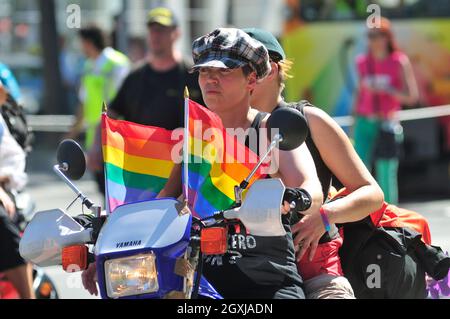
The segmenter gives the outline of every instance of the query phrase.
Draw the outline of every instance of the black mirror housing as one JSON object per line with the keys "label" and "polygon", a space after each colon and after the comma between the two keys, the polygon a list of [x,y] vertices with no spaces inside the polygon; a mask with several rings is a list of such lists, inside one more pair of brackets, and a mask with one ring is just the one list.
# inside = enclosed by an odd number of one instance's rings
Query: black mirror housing
{"label": "black mirror housing", "polygon": [[58,147],[57,152],[57,161],[60,166],[66,165],[66,170],[62,172],[71,180],[79,180],[84,174],[86,170],[86,160],[85,155],[81,147],[78,143],[73,140],[68,139],[61,142]]}
{"label": "black mirror housing", "polygon": [[287,107],[282,107],[274,111],[267,120],[268,134],[268,139],[273,140],[277,130],[278,132],[283,138],[278,147],[280,150],[287,151],[295,149],[305,142],[306,138],[308,137],[309,131],[308,125],[305,117],[296,109]]}

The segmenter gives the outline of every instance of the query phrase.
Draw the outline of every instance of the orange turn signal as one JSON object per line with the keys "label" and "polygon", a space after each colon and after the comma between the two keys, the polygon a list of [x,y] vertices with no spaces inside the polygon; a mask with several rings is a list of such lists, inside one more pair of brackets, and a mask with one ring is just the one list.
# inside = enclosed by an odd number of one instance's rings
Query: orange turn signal
{"label": "orange turn signal", "polygon": [[52,285],[50,283],[46,282],[43,282],[39,288],[39,292],[42,297],[48,298],[50,295],[53,289]]}
{"label": "orange turn signal", "polygon": [[81,271],[87,269],[87,262],[88,250],[87,246],[83,245],[77,245],[73,246],[64,247],[62,251],[62,266],[65,272],[74,272]]}
{"label": "orange turn signal", "polygon": [[227,229],[223,227],[214,227],[202,229],[201,234],[201,250],[203,254],[208,255],[220,255],[224,254],[227,250]]}

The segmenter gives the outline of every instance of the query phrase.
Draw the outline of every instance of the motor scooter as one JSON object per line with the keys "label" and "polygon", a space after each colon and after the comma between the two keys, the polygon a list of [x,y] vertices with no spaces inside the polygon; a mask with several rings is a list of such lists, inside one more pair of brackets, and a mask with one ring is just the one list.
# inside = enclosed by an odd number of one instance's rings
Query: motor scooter
{"label": "motor scooter", "polygon": [[227,250],[227,230],[230,225],[242,224],[250,234],[261,236],[282,236],[286,234],[282,224],[281,211],[285,187],[281,179],[265,179],[254,182],[242,200],[243,191],[248,187],[251,178],[270,153],[277,147],[282,150],[295,149],[303,143],[307,134],[307,124],[301,113],[293,109],[283,108],[272,113],[267,123],[270,146],[247,178],[235,187],[236,202],[230,209],[217,212],[212,216],[202,219],[194,217],[184,204],[172,198],[157,199],[131,203],[120,206],[109,216],[102,215],[102,209],[85,196],[72,182],[82,177],[86,168],[84,152],[76,142],[69,140],[62,141],[57,151],[58,164],[54,166],[54,171],[77,195],[85,207],[91,211],[91,215],[83,215],[73,218],[60,208],[38,212],[27,227],[20,244],[20,253],[27,260],[42,267],[60,265],[67,271],[78,271],[86,269],[89,263],[95,260],[100,294],[103,299],[181,298],[186,299],[199,297],[217,299],[223,298],[202,275],[203,257],[224,254]]}

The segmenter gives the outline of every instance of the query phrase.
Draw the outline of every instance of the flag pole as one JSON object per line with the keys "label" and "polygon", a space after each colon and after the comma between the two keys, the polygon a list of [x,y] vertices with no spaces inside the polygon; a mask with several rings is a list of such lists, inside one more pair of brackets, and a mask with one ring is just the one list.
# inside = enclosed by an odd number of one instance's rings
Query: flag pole
{"label": "flag pole", "polygon": [[184,109],[185,113],[184,124],[185,124],[184,131],[184,136],[183,159],[183,177],[184,175],[183,181],[184,181],[183,185],[183,189],[185,200],[186,205],[188,201],[188,173],[189,151],[188,153],[189,145],[189,140],[188,142],[189,136],[189,91],[187,85],[184,90],[184,102],[185,100]]}
{"label": "flag pole", "polygon": [[[108,215],[112,212],[110,210],[109,197],[109,193],[107,183],[107,173],[106,164],[104,161],[103,149],[102,152],[104,170],[104,180],[105,186],[104,184],[105,190],[105,211],[106,211]],[[102,110],[102,114],[105,114],[107,117],[107,112],[108,110],[107,105],[105,101],[103,101]],[[100,139],[103,141],[103,125],[100,125],[100,133],[98,131],[97,134],[100,134]],[[102,117],[104,116],[102,115],[101,121],[106,121],[106,118]],[[100,144],[101,149],[103,146],[103,142],[102,142]]]}

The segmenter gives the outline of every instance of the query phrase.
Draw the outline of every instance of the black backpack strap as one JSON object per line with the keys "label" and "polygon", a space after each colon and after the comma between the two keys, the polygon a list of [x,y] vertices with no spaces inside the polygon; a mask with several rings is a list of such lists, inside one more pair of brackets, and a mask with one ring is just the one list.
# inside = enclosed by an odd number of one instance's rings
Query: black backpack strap
{"label": "black backpack strap", "polygon": [[[262,121],[266,116],[269,113],[262,112],[258,112],[258,113],[255,117],[250,127],[250,129],[255,129],[257,138],[256,150],[251,149],[254,152],[258,155],[259,155],[259,130],[261,126],[262,122]],[[249,135],[247,135],[245,141],[245,146],[248,148],[250,148],[249,142]]]}
{"label": "black backpack strap", "polygon": [[255,129],[259,129],[261,126],[262,121],[268,113],[263,112],[259,112],[255,117],[251,125],[251,128]]}
{"label": "black backpack strap", "polygon": [[307,107],[315,107],[314,105],[307,100],[301,100],[297,102],[292,102],[288,103],[284,101],[282,101],[279,103],[277,108],[280,107],[288,107],[293,108],[297,110],[304,116],[306,121],[308,121],[308,120],[304,113],[304,108]]}
{"label": "black backpack strap", "polygon": [[[300,101],[287,104],[288,107],[291,107],[297,109],[302,115],[306,115],[304,113],[304,108],[307,107],[316,107],[308,101],[306,100],[302,100]],[[307,119],[306,116],[305,119]]]}

